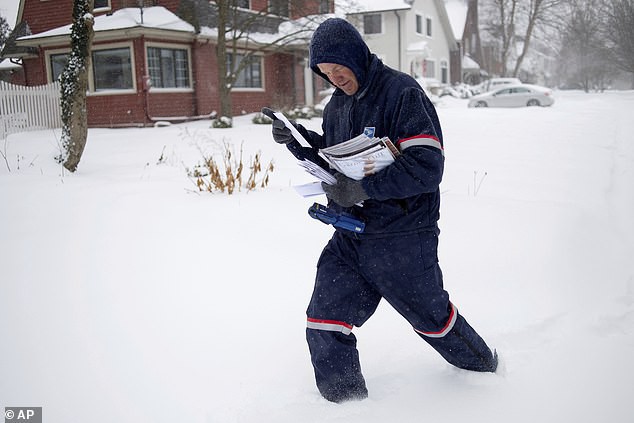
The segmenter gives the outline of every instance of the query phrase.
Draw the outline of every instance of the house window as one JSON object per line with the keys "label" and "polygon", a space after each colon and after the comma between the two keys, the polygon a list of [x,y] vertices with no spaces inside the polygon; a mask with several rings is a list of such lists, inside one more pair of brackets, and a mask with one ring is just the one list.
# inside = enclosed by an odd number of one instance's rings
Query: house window
{"label": "house window", "polygon": [[430,18],[426,18],[426,35],[429,37],[433,36],[432,35],[432,19]]}
{"label": "house window", "polygon": [[435,61],[427,59],[425,59],[423,64],[424,68],[424,77],[427,78],[435,78]]}
{"label": "house window", "polygon": [[69,57],[69,53],[63,53],[59,54],[53,54],[49,56],[50,63],[51,77],[51,81],[57,81],[61,75],[65,68],[68,62]]}
{"label": "house window", "polygon": [[130,48],[119,48],[94,51],[92,57],[93,66],[94,87],[94,91],[107,90],[133,89],[133,77]]}
{"label": "house window", "polygon": [[147,51],[148,59],[148,70],[152,85],[152,87],[159,88],[187,88],[190,86],[189,75],[189,63],[187,50],[183,49],[148,47]]}
{"label": "house window", "polygon": [[274,14],[280,16],[289,17],[290,13],[289,6],[289,0],[268,0],[268,7],[269,13]]}
{"label": "house window", "polygon": [[[262,79],[262,57],[253,55],[246,57],[240,54],[227,54],[227,72],[231,73],[233,69],[237,69],[240,65],[245,65],[239,72],[233,85],[234,88],[263,88]],[[244,64],[242,62],[246,60],[248,62]]]}
{"label": "house window", "polygon": [[364,34],[380,34],[382,31],[382,25],[381,14],[370,14],[368,15],[364,15],[363,18],[364,30]]}
{"label": "house window", "polygon": [[325,14],[330,13],[330,0],[320,0],[319,5],[318,13],[321,14]]}
{"label": "house window", "polygon": [[248,0],[236,0],[236,7],[246,9],[250,9],[250,1]]}
{"label": "house window", "polygon": [[420,15],[416,15],[416,23],[415,21],[416,27],[416,33],[422,35],[423,33],[423,17]]}
{"label": "house window", "polygon": [[440,63],[441,75],[441,82],[445,84],[448,83],[448,63],[446,60],[442,60]]}
{"label": "house window", "polygon": [[110,0],[94,0],[94,4],[93,8],[94,10],[101,9],[111,9]]}

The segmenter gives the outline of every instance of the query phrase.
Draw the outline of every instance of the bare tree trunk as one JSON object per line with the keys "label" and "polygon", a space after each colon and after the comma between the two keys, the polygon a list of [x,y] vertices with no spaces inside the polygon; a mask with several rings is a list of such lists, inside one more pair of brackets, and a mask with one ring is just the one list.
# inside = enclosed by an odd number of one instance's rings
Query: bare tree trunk
{"label": "bare tree trunk", "polygon": [[630,0],[607,0],[604,7],[606,18],[607,28],[603,31],[604,35],[609,41],[608,45],[612,55],[612,60],[617,67],[626,72],[634,73],[634,1]]}
{"label": "bare tree trunk", "polygon": [[561,23],[557,17],[561,13],[560,8],[562,4],[562,0],[529,0],[528,9],[526,13],[526,29],[524,35],[524,41],[522,51],[517,59],[514,69],[513,76],[517,77],[521,69],[522,62],[530,49],[531,42],[539,29],[560,27]]}
{"label": "bare tree trunk", "polygon": [[86,66],[81,69],[77,76],[77,90],[70,99],[71,104],[70,109],[69,129],[70,137],[70,141],[67,146],[67,157],[63,167],[74,173],[81,159],[86,144],[88,131],[87,118],[86,92],[88,88],[88,71],[87,66],[89,66],[90,58],[88,57],[86,61]]}
{"label": "bare tree trunk", "polygon": [[[258,2],[259,6],[246,13],[238,7],[236,0],[215,0],[218,34],[217,38],[216,53],[218,72],[218,84],[220,108],[220,115],[229,118],[233,117],[231,91],[242,72],[253,64],[255,60],[261,60],[264,55],[272,54],[277,51],[284,51],[284,47],[290,43],[300,41],[308,42],[317,24],[321,22],[319,15],[305,16],[303,23],[294,22],[290,32],[282,32],[268,42],[257,42],[252,35],[260,31],[263,19],[268,21],[267,26],[274,24],[279,25],[289,19],[278,15],[276,9],[272,8],[273,3]],[[295,15],[304,16],[302,9],[316,3],[304,0],[288,2]],[[288,49],[285,53],[292,54]]]}
{"label": "bare tree trunk", "polygon": [[217,52],[218,76],[220,107],[220,117],[232,117],[231,84],[227,74],[227,63],[226,32],[229,16],[230,3],[226,0],[218,0],[216,3],[218,11],[218,29]]}
{"label": "bare tree trunk", "polygon": [[471,22],[474,28],[475,46],[472,46],[473,51],[471,53],[474,60],[481,66],[484,64],[484,57],[480,35],[480,26],[478,6],[478,0],[469,0],[469,9],[467,13],[471,13]]}
{"label": "bare tree trunk", "polygon": [[81,159],[87,140],[87,119],[86,92],[88,88],[88,71],[91,55],[91,45],[94,32],[93,27],[94,19],[92,15],[93,0],[74,0],[73,17],[73,24],[71,34],[71,53],[68,64],[61,77],[62,102],[62,145],[64,149],[62,159],[64,167],[71,172],[75,171]]}
{"label": "bare tree trunk", "polygon": [[500,0],[500,14],[502,25],[502,54],[501,61],[502,69],[501,76],[507,76],[509,58],[511,54],[515,39],[515,23],[517,4],[517,0],[511,0],[510,5],[510,9],[507,16],[505,16],[505,4],[506,0]]}
{"label": "bare tree trunk", "polygon": [[524,41],[522,51],[516,61],[513,73],[513,77],[518,77],[519,72],[524,58],[529,50],[530,43],[532,36],[537,20],[542,12],[541,6],[544,0],[532,0],[530,3],[530,9],[528,12],[528,22],[526,32],[524,37]]}

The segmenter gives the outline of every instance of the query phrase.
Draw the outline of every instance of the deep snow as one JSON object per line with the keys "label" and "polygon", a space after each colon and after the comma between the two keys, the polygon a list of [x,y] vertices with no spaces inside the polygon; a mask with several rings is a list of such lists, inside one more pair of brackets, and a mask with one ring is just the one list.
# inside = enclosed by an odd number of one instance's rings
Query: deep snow
{"label": "deep snow", "polygon": [[[58,152],[59,130],[14,134],[0,148],[8,156],[10,171],[0,162],[0,406],[42,406],[44,422],[366,422],[634,422],[634,263],[634,115],[634,91],[602,93],[558,92],[552,108],[467,109],[465,101],[445,98],[437,108],[444,128],[447,161],[443,185],[440,255],[446,286],[461,313],[501,355],[502,365],[499,374],[476,374],[454,369],[433,352],[392,309],[383,304],[366,325],[355,329],[370,396],[366,401],[335,405],[322,400],[315,387],[304,337],[305,309],[311,293],[316,260],[332,230],[308,217],[306,209],[315,199],[300,198],[291,186],[310,181],[287,151],[270,140],[270,126],[252,125],[249,116],[237,118],[233,130],[212,129],[203,121],[160,128],[132,129],[90,129],[87,148],[76,175],[64,172],[52,159]],[[184,171],[201,161],[201,152],[221,152],[224,141],[244,148],[246,161],[260,149],[264,163],[274,158],[275,168],[268,188],[231,195],[198,193]],[[317,130],[319,119],[301,122]]]}

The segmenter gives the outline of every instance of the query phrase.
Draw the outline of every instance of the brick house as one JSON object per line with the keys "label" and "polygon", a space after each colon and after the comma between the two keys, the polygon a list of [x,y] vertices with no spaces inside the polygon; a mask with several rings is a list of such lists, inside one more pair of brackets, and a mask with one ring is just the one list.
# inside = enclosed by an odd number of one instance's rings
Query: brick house
{"label": "brick house", "polygon": [[[181,120],[206,117],[219,109],[217,51],[217,15],[214,2],[198,0],[94,0],[94,33],[88,95],[88,123],[90,127],[109,126],[147,125],[158,120]],[[22,72],[15,73],[12,82],[25,85],[42,85],[56,80],[63,70],[70,52],[70,26],[72,19],[73,0],[20,0],[16,26],[17,38],[10,48],[5,48],[3,56],[22,60]],[[306,40],[282,47],[258,48],[255,57],[239,76],[231,91],[233,115],[258,111],[263,106],[286,107],[311,103],[320,85],[306,69],[308,50]],[[254,19],[257,27],[250,26],[250,45],[260,37],[263,43],[280,36],[280,24],[296,22],[305,16],[326,14],[333,11],[334,0],[303,0],[290,2],[286,0],[246,0],[237,2],[242,19]],[[254,51],[248,43],[243,43],[240,50],[227,49],[228,60],[240,60],[245,56],[239,52]],[[266,15],[257,12],[267,10]]]}

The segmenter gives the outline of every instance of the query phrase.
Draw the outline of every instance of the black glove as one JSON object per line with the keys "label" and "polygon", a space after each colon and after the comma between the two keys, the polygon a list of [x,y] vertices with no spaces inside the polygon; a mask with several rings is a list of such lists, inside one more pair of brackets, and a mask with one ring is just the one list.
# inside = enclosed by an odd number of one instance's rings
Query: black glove
{"label": "black glove", "polygon": [[337,181],[336,184],[330,185],[322,182],[322,187],[328,198],[343,207],[350,207],[364,200],[369,198],[369,197],[362,187],[361,181],[357,181],[346,176],[338,172],[335,176]]}
{"label": "black glove", "polygon": [[[286,127],[285,124],[274,115],[274,111],[266,107],[261,109],[261,113],[273,120],[272,125],[272,133],[274,141],[280,144],[287,144],[294,140],[294,138],[289,128]],[[290,121],[296,128],[297,124],[293,121]]]}

